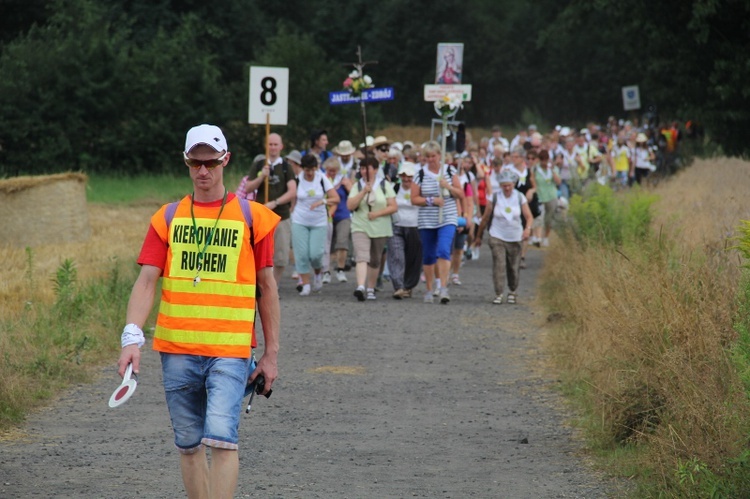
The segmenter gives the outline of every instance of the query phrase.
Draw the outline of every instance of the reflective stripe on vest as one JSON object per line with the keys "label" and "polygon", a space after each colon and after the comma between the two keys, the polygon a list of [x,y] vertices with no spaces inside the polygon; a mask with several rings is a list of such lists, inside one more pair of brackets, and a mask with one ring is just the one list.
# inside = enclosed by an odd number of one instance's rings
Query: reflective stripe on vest
{"label": "reflective stripe on vest", "polygon": [[[210,231],[214,226],[220,207],[194,206],[195,230],[190,211],[190,198],[185,198],[178,205],[167,231],[163,209],[152,217],[152,225],[169,244],[166,264],[163,277],[161,301],[154,337],[154,349],[161,352],[220,357],[247,358],[250,354],[255,308],[256,277],[254,256],[249,241],[250,231],[237,197],[227,202],[215,231]],[[210,233],[211,237],[205,250],[199,283],[194,286],[193,280],[197,273],[198,248],[203,248]],[[160,215],[162,223],[157,223]]]}

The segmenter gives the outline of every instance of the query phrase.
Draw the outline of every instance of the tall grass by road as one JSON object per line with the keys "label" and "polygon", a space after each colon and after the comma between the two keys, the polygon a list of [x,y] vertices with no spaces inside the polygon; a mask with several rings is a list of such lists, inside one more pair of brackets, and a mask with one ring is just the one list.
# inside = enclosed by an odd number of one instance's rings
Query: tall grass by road
{"label": "tall grass by road", "polygon": [[570,222],[547,256],[543,277],[543,300],[553,318],[562,318],[548,337],[556,365],[564,374],[566,391],[586,415],[581,421],[595,447],[615,463],[613,469],[638,478],[639,495],[658,497],[738,497],[750,495],[750,454],[747,450],[750,421],[747,377],[750,361],[737,330],[750,321],[747,315],[750,281],[742,277],[741,254],[734,248],[741,220],[750,218],[750,205],[741,200],[750,189],[750,164],[736,160],[701,160],[660,186],[654,193],[639,191],[615,195],[609,190],[594,190],[571,202]]}

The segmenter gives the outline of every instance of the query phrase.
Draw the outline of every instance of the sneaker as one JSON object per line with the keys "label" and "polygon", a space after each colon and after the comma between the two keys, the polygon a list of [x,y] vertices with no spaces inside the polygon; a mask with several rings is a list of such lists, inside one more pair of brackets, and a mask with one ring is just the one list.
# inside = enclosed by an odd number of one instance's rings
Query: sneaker
{"label": "sneaker", "polygon": [[305,284],[307,285],[303,285],[302,288],[299,293],[300,296],[309,296],[311,292],[311,288],[310,284]]}
{"label": "sneaker", "polygon": [[320,274],[315,274],[313,279],[312,290],[316,292],[321,290],[323,286],[323,282],[322,277]]}
{"label": "sneaker", "polygon": [[478,260],[480,256],[480,248],[478,247],[474,247],[472,251],[472,260]]}
{"label": "sneaker", "polygon": [[453,274],[451,278],[452,285],[453,284],[457,286],[461,286],[462,284],[459,278],[459,275],[457,274]]}
{"label": "sneaker", "polygon": [[347,278],[343,270],[338,270],[336,275],[338,282],[347,282]]}
{"label": "sneaker", "polygon": [[441,287],[441,283],[440,279],[435,279],[434,281],[434,285],[433,296],[437,297],[439,295]]}
{"label": "sneaker", "polygon": [[367,289],[367,294],[366,299],[369,300],[376,300],[375,290],[373,289]]}
{"label": "sneaker", "polygon": [[500,295],[496,295],[498,296],[494,299],[492,303],[495,304],[502,304],[503,302],[503,296],[502,294]]}
{"label": "sneaker", "polygon": [[383,291],[383,282],[382,278],[379,277],[376,282],[375,288],[373,288],[377,291]]}
{"label": "sneaker", "polygon": [[440,299],[440,303],[443,304],[447,304],[450,302],[450,298],[448,288],[441,288],[440,292],[439,293]]}
{"label": "sneaker", "polygon": [[403,289],[399,289],[395,291],[392,296],[395,299],[400,300],[403,298],[406,291]]}
{"label": "sneaker", "polygon": [[303,288],[303,284],[302,279],[298,277],[298,280],[296,288],[298,292],[301,292]]}
{"label": "sneaker", "polygon": [[424,303],[433,303],[433,293],[429,291],[427,291],[424,296]]}
{"label": "sneaker", "polygon": [[541,242],[541,246],[543,247],[547,247],[549,246],[549,242],[548,238],[543,238]]}
{"label": "sneaker", "polygon": [[520,266],[519,264],[520,269],[526,269],[527,267],[525,262],[525,258],[523,257],[521,257]]}
{"label": "sneaker", "polygon": [[516,304],[516,294],[514,293],[509,293],[507,297],[507,303],[510,304]]}
{"label": "sneaker", "polygon": [[365,288],[362,286],[358,286],[355,290],[353,294],[358,300],[359,301],[364,301],[365,299]]}
{"label": "sneaker", "polygon": [[326,271],[323,275],[322,279],[322,283],[325,284],[329,284],[331,281],[331,276],[330,272]]}

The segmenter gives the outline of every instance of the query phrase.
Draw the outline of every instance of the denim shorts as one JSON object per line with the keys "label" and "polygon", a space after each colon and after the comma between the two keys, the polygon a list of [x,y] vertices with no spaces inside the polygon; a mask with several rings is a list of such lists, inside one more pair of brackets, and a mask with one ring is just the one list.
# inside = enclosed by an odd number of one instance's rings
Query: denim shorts
{"label": "denim shorts", "polygon": [[181,453],[190,454],[198,451],[202,445],[223,449],[236,450],[238,446],[238,429],[243,400],[251,367],[252,358],[245,359],[209,357],[161,353],[164,389],[175,438],[175,445]]}

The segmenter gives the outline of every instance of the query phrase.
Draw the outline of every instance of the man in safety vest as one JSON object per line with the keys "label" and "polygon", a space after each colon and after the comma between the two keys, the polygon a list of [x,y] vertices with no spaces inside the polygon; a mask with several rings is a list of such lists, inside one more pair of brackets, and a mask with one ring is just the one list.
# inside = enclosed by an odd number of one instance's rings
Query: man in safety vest
{"label": "man in safety vest", "polygon": [[[239,199],[224,187],[223,172],[231,157],[224,135],[217,126],[203,124],[188,130],[183,157],[193,183],[193,193],[178,202],[163,206],[153,217],[138,259],[141,269],[129,298],[118,372],[122,376],[130,362],[135,373],[139,372],[140,348],[145,342],[142,330],[153,304],[157,282],[162,277],[161,301],[152,346],[161,356],[165,392],[175,437],[175,445],[180,453],[182,476],[188,497],[232,497],[237,484],[239,469],[237,430],[246,386],[261,374],[265,381],[264,393],[268,393],[276,377],[280,314],[277,285],[273,275],[274,231],[281,217],[260,204]],[[256,303],[263,325],[264,353],[251,375],[252,349]],[[211,466],[209,470],[205,447],[211,447]],[[256,301],[256,288],[263,297]]]}

